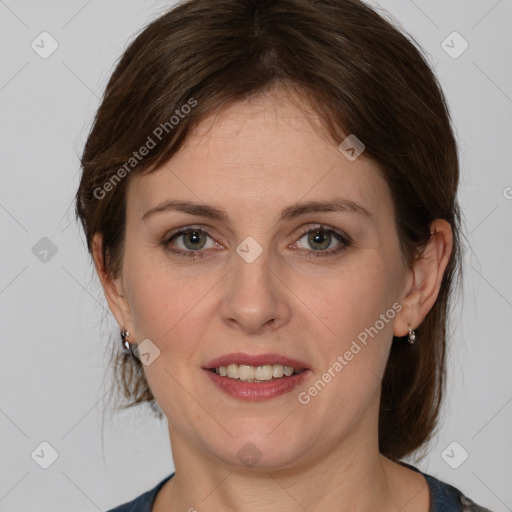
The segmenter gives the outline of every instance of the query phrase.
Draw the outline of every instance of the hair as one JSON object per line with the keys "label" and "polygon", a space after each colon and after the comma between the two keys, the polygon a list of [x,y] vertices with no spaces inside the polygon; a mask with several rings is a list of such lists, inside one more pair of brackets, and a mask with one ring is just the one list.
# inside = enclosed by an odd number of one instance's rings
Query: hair
{"label": "hair", "polygon": [[[436,301],[416,331],[418,341],[413,345],[405,343],[405,337],[394,338],[382,382],[378,429],[380,453],[395,461],[411,454],[431,439],[436,429],[445,386],[447,329],[454,282],[461,278],[460,215],[456,194],[460,176],[456,143],[446,102],[439,84],[419,46],[410,35],[375,10],[357,0],[188,0],[174,6],[142,29],[121,56],[109,80],[81,156],[82,176],[76,195],[76,214],[83,226],[91,256],[93,235],[102,235],[103,270],[111,280],[121,276],[126,215],[126,188],[133,174],[152,172],[173,156],[200,121],[230,105],[266,93],[279,86],[296,93],[316,112],[326,133],[337,145],[349,134],[355,134],[365,145],[364,157],[375,161],[391,192],[403,263],[410,268],[430,237],[431,221],[444,218],[452,226],[453,246]],[[162,418],[138,358],[123,352],[118,338],[112,346],[113,390],[117,390],[121,410],[145,402]]]}

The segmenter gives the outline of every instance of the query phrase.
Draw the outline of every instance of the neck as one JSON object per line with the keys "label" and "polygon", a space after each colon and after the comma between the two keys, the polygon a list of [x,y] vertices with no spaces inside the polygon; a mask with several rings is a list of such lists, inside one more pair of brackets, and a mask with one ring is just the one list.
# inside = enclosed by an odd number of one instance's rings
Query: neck
{"label": "neck", "polygon": [[[414,475],[416,485],[412,485],[411,471],[388,460],[379,453],[377,441],[370,442],[359,433],[365,429],[355,429],[353,434],[327,453],[315,453],[315,456],[293,461],[287,467],[271,468],[247,467],[229,464],[208,453],[205,449],[192,444],[170,428],[176,474],[168,483],[168,488],[159,499],[158,507],[153,507],[155,512],[173,512],[179,510],[242,510],[250,512],[295,512],[299,510],[317,510],[343,512],[355,511],[359,512],[409,510],[405,505],[418,491],[421,475]],[[409,492],[404,494],[397,482],[405,476],[405,472],[409,473]]]}

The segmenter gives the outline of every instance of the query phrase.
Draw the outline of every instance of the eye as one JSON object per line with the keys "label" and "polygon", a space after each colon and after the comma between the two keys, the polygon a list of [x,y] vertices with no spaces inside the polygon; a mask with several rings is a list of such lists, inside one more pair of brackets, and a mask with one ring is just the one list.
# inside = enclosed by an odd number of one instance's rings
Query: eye
{"label": "eye", "polygon": [[[189,227],[178,231],[167,237],[162,241],[162,245],[171,253],[187,257],[202,257],[205,255],[202,251],[205,249],[217,248],[220,245],[213,241],[208,246],[207,244],[208,238],[212,239],[210,234],[202,228]],[[173,245],[177,246],[179,248],[174,250]]]}
{"label": "eye", "polygon": [[[336,255],[344,249],[352,244],[351,238],[347,235],[339,233],[333,228],[321,226],[317,227],[303,231],[299,234],[300,238],[289,248],[296,249],[294,248],[303,249],[306,257],[320,257]],[[179,230],[166,237],[161,243],[165,250],[173,254],[180,256],[193,258],[204,257],[207,255],[207,249],[223,248],[222,246],[213,240],[212,236],[208,231],[203,228],[190,226]],[[304,248],[304,243],[308,246]],[[304,239],[306,242],[300,242]]]}
{"label": "eye", "polygon": [[[301,237],[294,245],[301,249],[305,249],[309,254],[306,256],[320,257],[338,254],[343,249],[351,245],[351,241],[349,237],[338,232],[332,228],[320,226],[301,233]],[[301,244],[301,240],[305,239],[305,243],[314,251],[309,250]],[[333,244],[336,245],[334,249],[328,250]]]}

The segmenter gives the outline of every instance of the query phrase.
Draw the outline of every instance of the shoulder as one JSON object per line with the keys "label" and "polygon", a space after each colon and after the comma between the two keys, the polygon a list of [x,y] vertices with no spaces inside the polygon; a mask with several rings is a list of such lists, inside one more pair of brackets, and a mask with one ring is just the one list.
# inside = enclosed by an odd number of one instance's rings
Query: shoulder
{"label": "shoulder", "polygon": [[430,488],[435,490],[434,493],[431,493],[433,506],[431,512],[438,512],[451,510],[459,512],[492,512],[489,509],[477,504],[472,500],[461,492],[461,490],[430,475],[424,475],[428,481],[430,478],[429,484]]}
{"label": "shoulder", "polygon": [[151,512],[151,509],[157,494],[163,486],[175,473],[172,473],[159,482],[159,483],[152,488],[128,502],[126,502],[114,508],[107,511],[108,512]]}
{"label": "shoulder", "polygon": [[462,506],[462,511],[465,512],[493,512],[489,509],[478,505],[469,498],[464,495],[461,493],[460,497],[460,501]]}
{"label": "shoulder", "polygon": [[424,473],[417,468],[400,460],[401,464],[422,474],[425,478],[429,486],[431,501],[430,512],[492,512],[491,510],[475,503],[475,502],[461,492],[458,488],[431,475]]}

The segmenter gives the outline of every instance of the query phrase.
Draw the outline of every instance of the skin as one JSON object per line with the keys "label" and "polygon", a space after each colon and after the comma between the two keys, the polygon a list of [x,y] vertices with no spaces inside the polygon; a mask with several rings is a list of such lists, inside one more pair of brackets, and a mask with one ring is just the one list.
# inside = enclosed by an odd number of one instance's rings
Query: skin
{"label": "skin", "polygon": [[[167,418],[176,474],[160,491],[152,510],[158,512],[195,510],[294,511],[374,511],[429,512],[429,490],[424,476],[384,458],[378,451],[378,414],[381,382],[393,336],[406,336],[409,325],[417,327],[434,304],[452,248],[451,227],[445,220],[436,220],[422,259],[409,270],[402,264],[390,192],[376,164],[363,156],[350,162],[319,129],[313,113],[309,115],[281,89],[257,98],[235,104],[199,124],[178,153],[153,174],[131,176],[127,192],[127,224],[122,276],[114,280],[105,274],[101,257],[101,236],[95,236],[94,259],[108,303],[120,327],[129,330],[131,343],[149,339],[160,349],[160,355],[144,370],[154,396]],[[299,389],[264,402],[246,402],[223,394],[200,369],[213,358],[234,351],[256,354],[274,352],[303,360],[312,371]],[[403,307],[306,406],[298,402],[297,394],[311,386],[350,346],[357,335],[376,322],[397,301]],[[317,212],[282,221],[277,220],[282,208],[305,200],[327,200],[337,197],[358,201],[373,214],[371,218],[350,212]],[[230,223],[168,210],[141,221],[145,211],[171,198],[208,204],[225,210]],[[170,242],[173,248],[191,252],[202,244],[205,257],[193,259],[169,253],[159,242],[175,229],[189,226],[208,228],[213,236],[197,240],[185,235]],[[301,232],[317,228],[319,224],[350,236],[354,242],[347,247],[333,237],[316,243]],[[256,260],[249,264],[235,252],[238,245],[250,235],[264,250]],[[236,452],[251,441],[262,455],[255,467],[245,467]],[[314,257],[323,250],[342,249],[335,255]]]}

